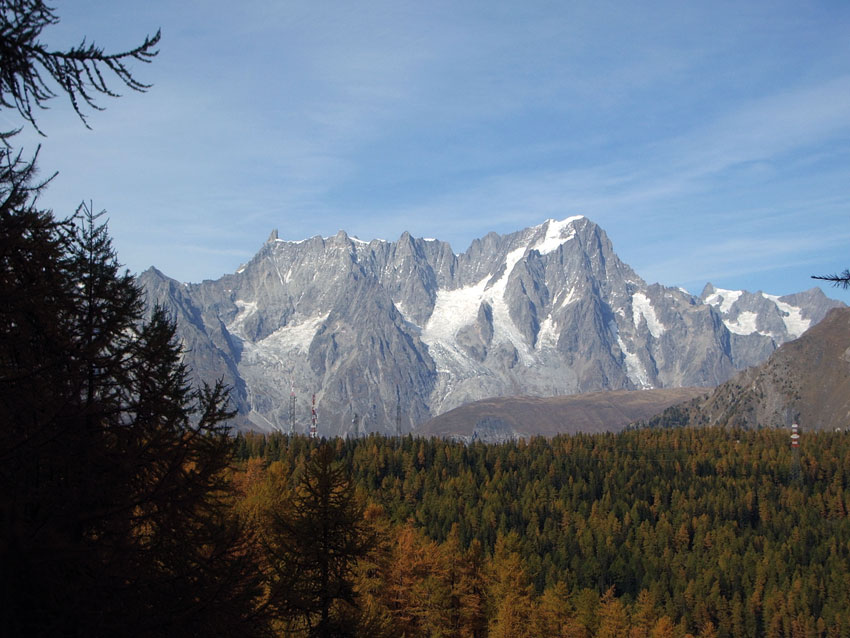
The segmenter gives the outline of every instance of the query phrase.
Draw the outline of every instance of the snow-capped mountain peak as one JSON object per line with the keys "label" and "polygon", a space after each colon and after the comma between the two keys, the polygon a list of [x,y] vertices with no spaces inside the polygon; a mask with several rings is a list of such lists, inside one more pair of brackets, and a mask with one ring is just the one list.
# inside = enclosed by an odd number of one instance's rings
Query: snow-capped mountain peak
{"label": "snow-capped mountain peak", "polygon": [[606,389],[637,389],[719,384],[739,369],[765,360],[778,344],[799,334],[837,304],[816,290],[783,297],[706,287],[701,300],[681,290],[647,283],[617,257],[605,232],[584,216],[573,216],[503,235],[492,233],[473,241],[466,253],[454,254],[446,242],[403,235],[396,241],[362,241],[342,231],[331,237],[284,242],[275,230],[252,260],[219,280],[181,286],[152,268],[139,277],[149,300],[171,308],[185,345],[187,362],[199,377],[209,380],[225,377],[245,426],[288,431],[290,382],[294,382],[300,401],[294,429],[305,432],[308,423],[306,397],[315,393],[321,405],[321,435],[347,434],[356,420],[367,431],[395,432],[397,409],[405,432],[432,416],[478,398],[524,394],[547,396]]}
{"label": "snow-capped mountain peak", "polygon": [[703,291],[701,298],[703,302],[716,308],[722,317],[725,325],[733,333],[739,335],[760,335],[772,339],[777,346],[787,341],[798,338],[824,315],[826,311],[835,305],[834,301],[826,297],[818,287],[804,292],[786,296],[771,295],[760,291],[753,293],[740,290],[728,290],[714,287],[710,282]]}

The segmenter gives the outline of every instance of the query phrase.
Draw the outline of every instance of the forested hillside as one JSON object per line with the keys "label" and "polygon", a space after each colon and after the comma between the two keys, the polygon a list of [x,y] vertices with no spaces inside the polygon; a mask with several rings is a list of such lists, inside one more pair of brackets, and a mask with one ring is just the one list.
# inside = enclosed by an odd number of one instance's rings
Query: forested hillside
{"label": "forested hillside", "polygon": [[[361,604],[386,621],[387,635],[530,636],[847,636],[850,628],[850,493],[847,489],[850,437],[840,433],[806,434],[797,462],[785,430],[741,431],[709,428],[629,431],[618,435],[581,435],[493,445],[461,445],[434,439],[391,439],[380,437],[329,443],[352,478],[359,500],[369,504],[365,516],[380,540],[356,571]],[[315,443],[300,437],[250,435],[236,439],[241,466],[234,478],[244,504],[274,503],[298,478]]]}

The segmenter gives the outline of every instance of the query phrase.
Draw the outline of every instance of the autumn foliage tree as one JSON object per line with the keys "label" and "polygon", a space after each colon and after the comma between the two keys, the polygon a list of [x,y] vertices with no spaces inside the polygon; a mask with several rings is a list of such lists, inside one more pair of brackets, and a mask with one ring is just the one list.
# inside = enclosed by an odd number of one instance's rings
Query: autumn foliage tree
{"label": "autumn foliage tree", "polygon": [[[723,636],[841,636],[850,631],[850,535],[850,436],[842,432],[808,432],[800,450],[800,480],[792,479],[793,456],[786,431],[767,428],[755,431],[715,428],[636,429],[619,434],[578,435],[490,445],[379,436],[335,443],[337,458],[348,470],[359,494],[369,503],[370,524],[379,531],[380,543],[359,566],[354,588],[369,608],[379,636],[480,636],[517,633],[585,638],[621,633],[629,638]],[[303,437],[276,434],[239,436],[245,459],[265,456],[270,471],[280,462],[298,472],[313,444]]]}
{"label": "autumn foliage tree", "polygon": [[352,482],[346,468],[336,460],[334,446],[323,442],[312,454],[291,494],[270,512],[271,521],[263,537],[271,568],[270,604],[279,616],[290,621],[290,628],[303,630],[307,635],[323,638],[354,635],[360,615],[354,592],[354,575],[357,561],[366,555],[373,541],[363,521],[363,510],[355,498]]}

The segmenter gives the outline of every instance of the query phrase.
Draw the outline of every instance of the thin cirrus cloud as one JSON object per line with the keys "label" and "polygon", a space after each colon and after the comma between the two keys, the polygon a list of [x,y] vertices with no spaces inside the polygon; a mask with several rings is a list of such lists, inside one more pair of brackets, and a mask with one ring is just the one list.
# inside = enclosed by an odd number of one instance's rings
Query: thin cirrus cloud
{"label": "thin cirrus cloud", "polygon": [[[793,92],[761,99],[676,138],[649,143],[633,160],[616,160],[578,169],[529,172],[521,168],[512,173],[492,176],[470,188],[447,194],[410,210],[409,217],[417,217],[430,207],[447,210],[446,219],[453,217],[457,210],[481,201],[491,217],[504,216],[507,222],[527,223],[543,214],[566,212],[565,207],[601,213],[641,208],[667,198],[687,196],[711,188],[717,175],[743,164],[758,162],[781,164],[788,161],[787,156],[850,132],[850,78],[842,77],[817,87],[806,87]],[[529,211],[523,214],[507,214],[524,209]]]}
{"label": "thin cirrus cloud", "polygon": [[[695,246],[688,256],[680,255],[647,265],[640,274],[648,281],[669,280],[670,273],[677,273],[677,279],[670,281],[670,285],[683,285],[696,292],[706,283],[719,281],[731,278],[748,280],[750,291],[763,290],[768,293],[775,292],[758,285],[759,275],[774,270],[802,270],[807,274],[797,279],[800,285],[795,291],[812,287],[815,283],[808,278],[809,274],[829,274],[816,270],[819,260],[817,253],[827,247],[843,247],[850,241],[850,232],[827,238],[802,238],[786,234],[763,239],[729,239],[702,246]],[[741,253],[747,253],[753,260],[742,264],[740,258]]]}
{"label": "thin cirrus cloud", "polygon": [[816,86],[802,88],[760,99],[720,118],[698,134],[676,143],[688,160],[685,164],[696,174],[717,172],[739,163],[770,159],[796,149],[807,147],[838,135],[846,136],[850,129],[850,76],[845,75]]}
{"label": "thin cirrus cloud", "polygon": [[[839,237],[848,199],[846,141],[850,119],[850,48],[844,35],[849,11],[834,2],[803,7],[793,2],[712,3],[700,6],[660,0],[635,7],[619,2],[444,3],[372,2],[365,4],[245,1],[237,11],[224,2],[146,3],[127,17],[120,5],[95,0],[60,9],[62,37],[75,44],[79,32],[111,48],[163,27],[160,57],[137,72],[154,85],[150,92],[103,103],[109,110],[91,115],[94,132],[87,132],[57,103],[47,115],[42,166],[61,173],[44,197],[51,204],[92,196],[112,213],[112,228],[121,257],[135,271],[153,264],[182,281],[216,277],[250,258],[273,227],[293,240],[344,229],[365,239],[398,237],[403,231],[449,240],[457,252],[488,231],[508,232],[555,217],[584,213],[607,230],[621,256],[643,276],[671,284],[698,279],[700,273],[735,273],[715,284],[733,288],[750,271],[763,289],[796,284],[776,264],[804,263],[824,232]],[[814,270],[842,270],[845,253],[830,240]],[[724,249],[737,235],[741,240],[734,251]]]}

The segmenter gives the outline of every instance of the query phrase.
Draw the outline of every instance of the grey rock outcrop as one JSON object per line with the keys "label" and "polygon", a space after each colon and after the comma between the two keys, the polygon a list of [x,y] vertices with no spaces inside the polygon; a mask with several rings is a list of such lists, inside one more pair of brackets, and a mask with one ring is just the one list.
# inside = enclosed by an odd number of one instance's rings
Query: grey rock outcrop
{"label": "grey rock outcrop", "polygon": [[797,422],[803,430],[850,430],[850,308],[831,309],[824,319],[805,332],[800,338],[784,343],[762,364],[742,371],[704,396],[671,408],[649,422],[667,425],[714,425],[744,427],[787,427]]}

